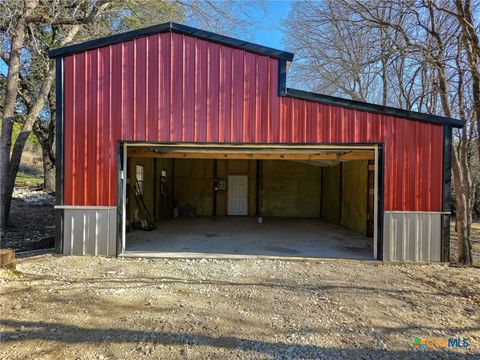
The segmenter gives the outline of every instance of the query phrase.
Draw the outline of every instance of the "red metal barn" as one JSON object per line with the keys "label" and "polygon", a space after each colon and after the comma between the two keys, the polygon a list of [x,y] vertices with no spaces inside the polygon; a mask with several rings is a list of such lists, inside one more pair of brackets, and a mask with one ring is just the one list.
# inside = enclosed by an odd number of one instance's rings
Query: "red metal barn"
{"label": "red metal barn", "polygon": [[[458,120],[332,97],[286,87],[286,63],[293,60],[293,54],[173,23],[168,23],[53,50],[49,55],[56,60],[57,82],[57,251],[65,254],[120,255],[171,252],[203,253],[192,242],[180,249],[174,243],[173,235],[186,228],[203,237],[201,221],[217,221],[207,229],[219,238],[230,228],[241,228],[245,231],[230,245],[241,248],[227,253],[269,255],[349,257],[346,247],[368,258],[399,261],[448,261],[449,231],[450,148],[453,127],[463,126]],[[275,246],[268,226],[298,234]],[[150,245],[170,230],[171,250]],[[222,248],[216,249],[215,236],[206,236],[207,252],[222,253]],[[251,238],[251,247],[243,248],[242,238]],[[315,230],[304,234],[306,226]]]}

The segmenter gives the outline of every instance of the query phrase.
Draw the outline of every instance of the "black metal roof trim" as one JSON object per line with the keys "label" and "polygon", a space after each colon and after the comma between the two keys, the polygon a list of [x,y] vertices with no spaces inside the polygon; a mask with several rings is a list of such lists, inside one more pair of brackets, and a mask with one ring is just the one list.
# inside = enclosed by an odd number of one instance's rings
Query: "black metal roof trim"
{"label": "black metal roof trim", "polygon": [[278,92],[278,96],[284,96],[286,95],[287,83],[287,68],[286,61],[284,60],[279,60],[278,63]]}
{"label": "black metal roof trim", "polygon": [[206,40],[231,47],[242,49],[251,52],[283,60],[292,61],[295,54],[289,52],[283,51],[241,40],[210,32],[172,22],[169,22],[114,35],[84,42],[82,43],[55,49],[48,52],[50,58],[69,55],[122,42],[162,32],[170,31]]}
{"label": "black metal roof trim", "polygon": [[297,89],[287,88],[286,91],[286,96],[336,106],[369,112],[395,116],[398,117],[432,123],[450,126],[458,128],[462,128],[464,124],[461,120],[433,115],[391,107],[358,101],[337,97],[315,93]]}

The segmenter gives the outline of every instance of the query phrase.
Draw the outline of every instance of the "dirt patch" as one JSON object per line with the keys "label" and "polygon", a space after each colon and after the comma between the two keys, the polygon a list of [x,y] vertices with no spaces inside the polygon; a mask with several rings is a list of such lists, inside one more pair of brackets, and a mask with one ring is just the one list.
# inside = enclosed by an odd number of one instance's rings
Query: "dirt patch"
{"label": "dirt patch", "polygon": [[[376,359],[381,358],[477,358],[480,350],[480,270],[472,268],[454,268],[441,265],[392,265],[351,261],[291,262],[276,260],[196,260],[132,259],[89,257],[60,257],[48,255],[21,261],[17,273],[0,271],[1,311],[0,331],[1,336],[0,358],[105,359],[160,358],[164,359],[219,358],[275,359],[312,358]],[[465,349],[430,349],[420,352],[411,345],[416,336],[424,338],[467,337],[471,346]]]}
{"label": "dirt patch", "polygon": [[11,223],[7,230],[5,239],[1,246],[11,248],[17,251],[24,251],[41,249],[54,247],[55,225],[55,217],[54,206],[55,200],[54,196],[48,194],[37,188],[25,187],[17,187],[15,189],[11,207],[10,218]]}

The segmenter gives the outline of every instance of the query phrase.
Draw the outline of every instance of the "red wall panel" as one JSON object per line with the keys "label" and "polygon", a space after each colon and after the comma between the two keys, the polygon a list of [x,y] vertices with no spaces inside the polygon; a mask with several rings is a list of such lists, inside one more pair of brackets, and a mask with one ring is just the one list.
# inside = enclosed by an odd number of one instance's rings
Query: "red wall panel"
{"label": "red wall panel", "polygon": [[116,205],[117,141],[244,143],[384,143],[385,187],[384,210],[411,211],[441,211],[442,197],[442,150],[443,128],[438,125],[332,106],[278,95],[278,60],[175,33],[167,32],[65,57],[64,112],[65,129],[64,172],[64,201],[66,205]]}

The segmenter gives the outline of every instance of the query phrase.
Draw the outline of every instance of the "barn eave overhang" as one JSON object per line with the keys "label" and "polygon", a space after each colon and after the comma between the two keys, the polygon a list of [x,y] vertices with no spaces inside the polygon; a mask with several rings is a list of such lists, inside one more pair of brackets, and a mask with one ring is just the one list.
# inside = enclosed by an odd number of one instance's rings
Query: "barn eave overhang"
{"label": "barn eave overhang", "polygon": [[167,32],[169,31],[194,37],[227,46],[240,49],[254,53],[282,60],[289,61],[293,60],[294,54],[292,53],[260,45],[246,41],[199,29],[172,22],[168,22],[127,32],[116,34],[109,36],[51,50],[48,54],[50,58],[65,56],[123,42],[150,35]]}
{"label": "barn eave overhang", "polygon": [[463,121],[457,119],[407,110],[386,106],[353,100],[332,96],[296,89],[286,88],[284,92],[284,96],[335,106],[350,109],[391,116],[405,119],[431,123],[458,128],[462,128],[464,125]]}

